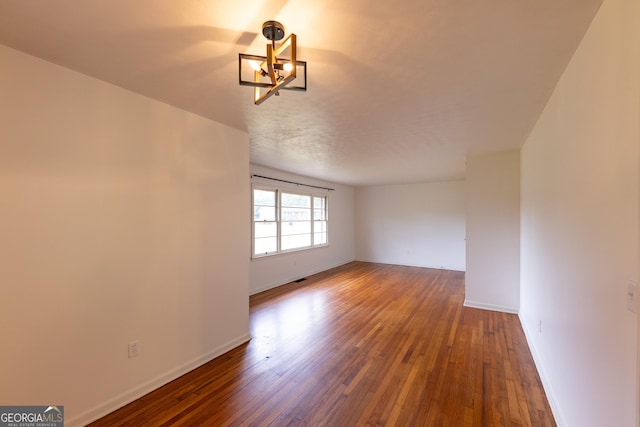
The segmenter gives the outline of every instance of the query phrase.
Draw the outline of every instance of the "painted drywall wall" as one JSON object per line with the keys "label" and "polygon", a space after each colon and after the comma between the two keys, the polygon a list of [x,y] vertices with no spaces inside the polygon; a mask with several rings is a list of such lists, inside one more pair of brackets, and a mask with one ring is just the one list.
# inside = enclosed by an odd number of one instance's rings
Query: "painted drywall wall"
{"label": "painted drywall wall", "polygon": [[636,392],[637,364],[637,316],[627,310],[627,281],[638,279],[638,242],[640,90],[640,3],[636,0],[605,0],[522,150],[521,261],[521,320],[559,424],[566,426],[635,426],[639,399]]}
{"label": "painted drywall wall", "polygon": [[[329,246],[292,252],[251,259],[250,268],[250,292],[254,294],[304,277],[331,268],[353,261],[355,257],[354,240],[354,191],[352,187],[292,174],[257,165],[250,165],[251,173],[272,178],[335,189],[331,191],[313,189],[328,196]],[[282,188],[289,188],[296,189],[295,185],[258,178],[252,178],[252,183],[259,185],[276,185]],[[250,231],[252,222],[251,211],[246,211],[247,229]],[[250,247],[247,252],[247,257],[251,256]]]}
{"label": "painted drywall wall", "polygon": [[356,259],[364,261],[465,271],[465,194],[464,181],[364,187],[356,188],[355,195],[356,205]]}
{"label": "painted drywall wall", "polygon": [[466,169],[467,221],[465,306],[517,313],[520,303],[520,154],[519,149],[502,152],[467,157]]}
{"label": "painted drywall wall", "polygon": [[[0,45],[0,258],[0,333],[3,343],[0,353],[0,403],[9,404],[65,405],[66,425],[83,425],[248,339],[248,257],[249,233],[245,220],[249,207],[249,170],[248,135],[238,131],[7,48]],[[138,340],[139,356],[128,359],[128,343]]]}

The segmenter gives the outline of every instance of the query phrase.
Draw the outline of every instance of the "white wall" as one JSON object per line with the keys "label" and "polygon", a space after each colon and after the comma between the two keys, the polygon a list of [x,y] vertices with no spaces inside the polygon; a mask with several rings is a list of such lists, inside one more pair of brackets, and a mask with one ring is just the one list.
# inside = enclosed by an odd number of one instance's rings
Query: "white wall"
{"label": "white wall", "polygon": [[[0,333],[3,342],[0,357],[0,401],[4,404],[64,404],[68,426],[88,422],[248,339],[248,259],[249,231],[246,225],[249,188],[248,136],[238,131],[7,48],[0,45],[0,259]],[[127,343],[139,339],[139,357],[127,359]]]}
{"label": "white wall", "polygon": [[357,188],[355,193],[356,207],[356,259],[364,261],[465,271],[465,194],[464,181],[381,186]]}
{"label": "white wall", "polygon": [[467,231],[466,252],[467,266],[465,278],[465,306],[517,313],[520,304],[520,150],[502,152],[467,157],[466,168],[467,210]]}
{"label": "white wall", "polygon": [[[257,165],[250,165],[251,173],[264,176],[334,189],[336,191],[315,190],[328,195],[329,245],[325,247],[286,253],[252,259],[250,269],[250,290],[252,294],[290,282],[294,280],[350,262],[355,259],[354,242],[354,189],[351,187],[287,173]],[[297,188],[287,184],[253,177],[252,183]],[[246,212],[247,228],[250,232],[252,219],[249,211]],[[246,254],[248,259],[252,255],[249,247]]]}
{"label": "white wall", "polygon": [[522,150],[521,318],[560,426],[635,426],[639,398],[636,392],[637,364],[637,318],[626,309],[626,285],[629,280],[638,279],[639,192],[640,64],[640,3],[636,0],[605,0]]}

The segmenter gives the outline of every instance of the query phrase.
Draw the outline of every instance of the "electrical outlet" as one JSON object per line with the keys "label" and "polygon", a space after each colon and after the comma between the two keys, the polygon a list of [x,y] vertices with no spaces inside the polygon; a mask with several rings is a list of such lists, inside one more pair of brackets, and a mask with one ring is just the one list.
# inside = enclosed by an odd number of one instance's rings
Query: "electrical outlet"
{"label": "electrical outlet", "polygon": [[131,358],[138,356],[139,352],[139,343],[136,339],[136,341],[133,341],[128,344],[128,357]]}
{"label": "electrical outlet", "polygon": [[539,333],[542,333],[542,320],[539,320]]}
{"label": "electrical outlet", "polygon": [[627,285],[627,307],[630,312],[635,313],[637,312],[637,283],[633,281],[629,281]]}

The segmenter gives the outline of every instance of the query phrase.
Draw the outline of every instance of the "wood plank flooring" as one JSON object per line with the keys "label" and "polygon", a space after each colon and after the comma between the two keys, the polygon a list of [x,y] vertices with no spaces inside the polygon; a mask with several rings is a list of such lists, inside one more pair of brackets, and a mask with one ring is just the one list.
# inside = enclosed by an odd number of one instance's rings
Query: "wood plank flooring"
{"label": "wood plank flooring", "polygon": [[454,426],[556,426],[527,345],[517,316],[463,307],[464,293],[464,273],[450,271],[358,262],[354,262],[251,297],[250,302],[252,340],[92,424],[98,426]]}

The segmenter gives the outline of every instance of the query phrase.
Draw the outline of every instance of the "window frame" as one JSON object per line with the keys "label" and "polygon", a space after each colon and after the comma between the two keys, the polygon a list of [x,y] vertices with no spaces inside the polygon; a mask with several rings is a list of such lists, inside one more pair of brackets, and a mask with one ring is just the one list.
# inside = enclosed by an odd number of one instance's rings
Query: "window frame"
{"label": "window frame", "polygon": [[[252,183],[251,190],[251,258],[261,258],[294,252],[310,250],[321,248],[329,246],[329,196],[327,193],[297,188],[290,188],[282,186]],[[310,198],[309,217],[310,229],[308,234],[310,239],[310,245],[283,250],[282,245],[283,230],[282,229],[282,193],[305,196]],[[255,190],[274,192],[275,196],[276,250],[258,254],[255,253],[256,235],[256,227],[255,212]],[[324,219],[320,220],[315,220],[315,212],[317,209],[315,206],[316,198],[320,198],[324,200]],[[317,221],[323,222],[324,226],[324,230],[317,233],[315,229]],[[325,243],[316,243],[315,240],[318,233],[324,234]]]}

